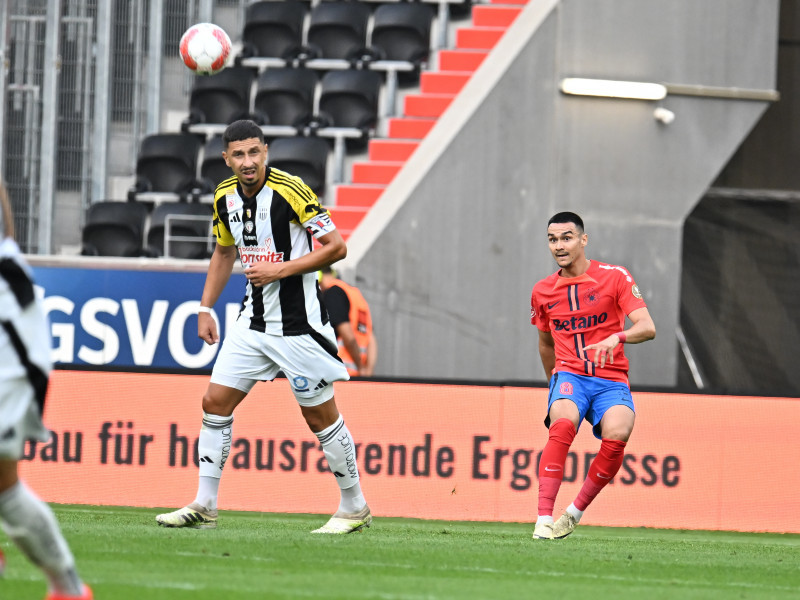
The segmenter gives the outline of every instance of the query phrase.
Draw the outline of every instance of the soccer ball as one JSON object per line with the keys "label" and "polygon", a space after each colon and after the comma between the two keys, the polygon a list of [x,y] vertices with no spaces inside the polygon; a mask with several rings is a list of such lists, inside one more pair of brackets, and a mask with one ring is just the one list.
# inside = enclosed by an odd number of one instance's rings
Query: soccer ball
{"label": "soccer ball", "polygon": [[231,50],[231,42],[226,32],[217,25],[210,23],[200,23],[192,26],[183,34],[179,46],[180,56],[187,67],[199,75],[213,75],[225,68],[225,64]]}

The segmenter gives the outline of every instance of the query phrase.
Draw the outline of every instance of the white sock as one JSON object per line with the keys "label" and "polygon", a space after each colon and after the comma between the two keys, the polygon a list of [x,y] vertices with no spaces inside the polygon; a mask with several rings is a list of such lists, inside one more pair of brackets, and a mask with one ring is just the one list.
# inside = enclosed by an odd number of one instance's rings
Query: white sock
{"label": "white sock", "polygon": [[20,481],[0,495],[0,523],[3,529],[25,555],[36,565],[43,570],[48,580],[50,590],[66,595],[79,595],[83,593],[83,584],[76,571],[74,558],[61,532],[55,516],[49,506],[41,500]]}
{"label": "white sock", "polygon": [[584,511],[577,509],[574,504],[571,504],[567,507],[565,512],[569,513],[575,520],[575,521],[579,523]]}
{"label": "white sock", "polygon": [[547,524],[545,523],[553,524],[554,520],[552,515],[539,515],[538,514],[536,523],[539,524]]}
{"label": "white sock", "polygon": [[212,511],[217,509],[217,501],[219,492],[220,478],[204,476],[199,477],[197,494],[195,499],[195,503],[199,504],[208,510]]}
{"label": "white sock", "polygon": [[341,415],[334,424],[315,434],[321,443],[329,466],[335,477],[341,492],[339,511],[351,513],[360,511],[366,504],[360,486],[360,479],[356,459],[355,443]]}
{"label": "white sock", "polygon": [[198,490],[195,502],[210,510],[216,510],[219,487],[219,483],[225,463],[229,455],[232,441],[232,432],[233,416],[221,416],[210,414],[204,412],[202,424],[198,442],[199,476]]}

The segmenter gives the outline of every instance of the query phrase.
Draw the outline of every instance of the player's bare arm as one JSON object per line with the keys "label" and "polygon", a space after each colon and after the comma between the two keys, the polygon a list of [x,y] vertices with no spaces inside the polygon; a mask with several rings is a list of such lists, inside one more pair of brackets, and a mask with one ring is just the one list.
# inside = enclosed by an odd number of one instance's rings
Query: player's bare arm
{"label": "player's bare arm", "polygon": [[545,331],[539,330],[539,351],[542,364],[549,381],[555,367],[556,362],[555,349],[555,342],[552,335],[549,331]]}
{"label": "player's bare arm", "polygon": [[321,246],[301,257],[280,263],[258,262],[247,266],[245,274],[250,283],[257,286],[263,286],[290,276],[313,272],[342,259],[347,255],[347,248],[343,238],[338,230],[334,230],[317,239]]}
{"label": "player's bare arm", "polygon": [[[641,343],[652,339],[656,336],[656,331],[654,323],[646,307],[641,307],[631,312],[628,316],[632,324],[631,327],[621,333],[624,335],[625,343]],[[612,334],[600,342],[593,344],[587,345],[584,350],[588,351],[594,349],[595,353],[593,361],[595,365],[599,365],[602,369],[607,361],[613,364],[613,351],[621,342],[620,337],[616,334]]]}
{"label": "player's bare arm", "polygon": [[[201,306],[213,307],[229,280],[236,258],[236,249],[234,245],[226,246],[218,243],[211,257],[203,292],[201,299]],[[206,312],[199,312],[198,317],[198,336],[208,344],[212,345],[219,342],[219,336],[216,323],[211,314]]]}
{"label": "player's bare arm", "polygon": [[359,375],[362,374],[364,363],[364,357],[355,336],[353,328],[349,321],[343,321],[335,327],[336,334],[341,340],[348,352],[355,362]]}

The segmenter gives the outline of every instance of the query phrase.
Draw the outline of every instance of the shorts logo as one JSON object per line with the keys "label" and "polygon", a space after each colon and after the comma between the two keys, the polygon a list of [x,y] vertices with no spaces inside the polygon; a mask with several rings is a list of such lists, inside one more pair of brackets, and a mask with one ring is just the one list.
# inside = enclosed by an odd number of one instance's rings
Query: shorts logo
{"label": "shorts logo", "polygon": [[306,377],[298,376],[294,377],[292,383],[295,391],[300,392],[305,392],[309,391],[309,383]]}
{"label": "shorts logo", "polygon": [[559,389],[559,393],[561,394],[568,395],[572,395],[573,393],[573,387],[571,383],[569,382],[564,382],[560,384]]}

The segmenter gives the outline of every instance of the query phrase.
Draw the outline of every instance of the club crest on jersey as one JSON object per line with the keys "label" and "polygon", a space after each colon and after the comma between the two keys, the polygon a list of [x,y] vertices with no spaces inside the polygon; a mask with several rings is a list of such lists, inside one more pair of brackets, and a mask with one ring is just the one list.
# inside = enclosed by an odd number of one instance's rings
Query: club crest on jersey
{"label": "club crest on jersey", "polygon": [[644,297],[643,296],[638,287],[636,284],[633,284],[631,290],[633,296],[638,299],[642,299]]}
{"label": "club crest on jersey", "polygon": [[244,224],[244,228],[245,232],[249,234],[250,232],[251,234],[254,229],[254,225],[252,221],[246,221]]}
{"label": "club crest on jersey", "polygon": [[595,288],[591,288],[586,291],[583,297],[584,303],[594,306],[599,302],[600,296]]}

